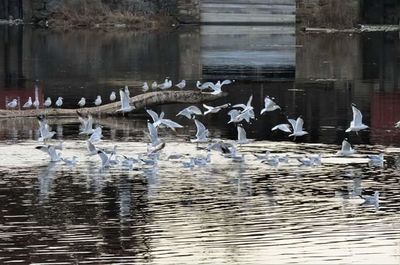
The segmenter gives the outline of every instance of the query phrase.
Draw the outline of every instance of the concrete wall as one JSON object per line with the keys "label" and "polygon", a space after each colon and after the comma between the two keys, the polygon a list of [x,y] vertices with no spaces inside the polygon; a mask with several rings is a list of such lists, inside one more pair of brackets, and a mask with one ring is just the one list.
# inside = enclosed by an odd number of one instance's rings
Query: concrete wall
{"label": "concrete wall", "polygon": [[362,0],[296,0],[296,20],[300,28],[305,27],[314,27],[337,28],[351,28],[361,21],[361,6]]}
{"label": "concrete wall", "polygon": [[176,17],[178,21],[182,23],[193,24],[198,24],[200,21],[200,0],[176,0]]}

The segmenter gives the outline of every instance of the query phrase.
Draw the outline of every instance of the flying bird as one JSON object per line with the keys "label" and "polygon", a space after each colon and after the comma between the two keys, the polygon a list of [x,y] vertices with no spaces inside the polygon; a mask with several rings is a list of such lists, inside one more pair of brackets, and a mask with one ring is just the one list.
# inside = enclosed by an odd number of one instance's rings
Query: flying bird
{"label": "flying bird", "polygon": [[352,104],[353,118],[354,119],[350,122],[350,126],[347,130],[346,128],[346,132],[350,132],[353,131],[357,133],[359,132],[357,131],[363,130],[368,128],[368,126],[362,123],[362,115],[360,111],[360,110],[357,109],[355,104]]}
{"label": "flying bird", "polygon": [[282,109],[273,101],[273,97],[272,99],[267,96],[266,96],[264,100],[264,107],[261,111],[261,115],[266,112],[270,112],[274,111],[278,109]]}
{"label": "flying bird", "polygon": [[344,139],[342,142],[341,150],[340,150],[335,154],[338,156],[350,156],[354,154],[355,152],[351,145],[347,140],[348,139]]}
{"label": "flying bird", "polygon": [[210,113],[217,113],[221,110],[225,108],[228,108],[230,105],[230,103],[226,103],[228,104],[218,105],[220,106],[215,106],[215,107],[204,104],[203,105],[204,108],[208,110],[204,112],[204,116]]}
{"label": "flying bird", "polygon": [[192,105],[180,111],[176,116],[184,116],[189,119],[191,119],[195,117],[197,115],[203,115],[201,110],[196,106],[194,106]]}

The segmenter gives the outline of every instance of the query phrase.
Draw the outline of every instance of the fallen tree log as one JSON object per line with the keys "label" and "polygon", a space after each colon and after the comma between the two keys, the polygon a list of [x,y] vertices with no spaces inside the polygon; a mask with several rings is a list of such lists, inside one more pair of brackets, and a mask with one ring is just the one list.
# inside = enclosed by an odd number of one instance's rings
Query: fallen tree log
{"label": "fallen tree log", "polygon": [[[203,93],[199,91],[191,91],[187,90],[185,91],[160,91],[141,94],[130,98],[130,103],[136,108],[131,112],[134,112],[146,108],[159,105],[177,103],[184,103],[193,104],[215,100],[226,95],[226,93],[222,93],[218,95],[213,95],[209,93]],[[55,108],[39,109],[17,110],[0,110],[0,118],[27,117],[33,117],[45,112],[47,116],[75,116],[77,110],[84,113],[97,114],[109,116],[118,115],[123,115],[119,112],[116,111],[121,107],[120,101],[103,105],[96,107],[91,107],[72,109]]]}

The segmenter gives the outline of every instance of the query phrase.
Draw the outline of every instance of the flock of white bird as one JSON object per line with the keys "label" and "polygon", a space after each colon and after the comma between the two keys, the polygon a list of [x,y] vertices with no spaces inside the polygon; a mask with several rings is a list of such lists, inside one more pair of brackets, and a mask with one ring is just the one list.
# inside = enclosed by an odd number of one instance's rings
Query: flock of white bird
{"label": "flock of white bird", "polygon": [[[250,123],[255,117],[255,112],[252,103],[253,96],[249,97],[248,102],[234,105],[228,103],[218,106],[211,106],[203,104],[205,111],[194,105],[187,107],[178,113],[177,116],[182,116],[194,121],[197,131],[191,142],[196,143],[198,148],[200,143],[209,143],[206,147],[201,148],[208,150],[208,156],[191,157],[188,161],[182,162],[182,167],[192,169],[198,166],[204,166],[211,162],[210,152],[214,150],[219,152],[225,157],[237,162],[245,162],[245,154],[238,154],[235,144],[221,140],[213,141],[209,138],[209,131],[199,119],[200,116],[217,113],[223,109],[231,108],[228,113],[230,118],[228,122],[237,125],[237,145],[249,144],[252,140],[247,138],[245,130],[241,124],[245,122]],[[146,109],[152,120],[147,123],[150,142],[147,146],[147,152],[136,157],[130,157],[116,153],[116,146],[111,150],[100,149],[96,146],[102,139],[102,126],[98,125],[94,129],[94,121],[92,116],[77,112],[80,123],[80,135],[87,135],[87,155],[91,156],[98,155],[101,161],[101,169],[119,165],[131,170],[139,169],[144,165],[156,165],[159,158],[160,151],[165,147],[165,143],[158,135],[158,129],[167,128],[174,130],[184,127],[171,119],[166,119],[164,111],[159,114],[152,110]],[[61,161],[70,166],[75,166],[77,162],[77,157],[65,158],[61,157],[62,144],[48,144],[48,141],[56,134],[51,129],[46,120],[45,115],[39,115],[38,119],[40,136],[38,140],[44,144],[35,148],[48,153],[51,162],[57,162]],[[309,133],[303,129],[304,122],[301,116],[296,119],[287,119],[287,123],[278,124],[271,129],[272,131],[279,130],[286,133],[295,139]],[[254,154],[255,157],[265,164],[276,167],[281,163],[289,163],[289,155],[272,155],[267,152],[263,154]],[[353,118],[346,132],[358,132],[369,127],[362,122],[362,113],[352,103]],[[198,81],[196,85],[201,91],[210,89],[214,95],[222,92],[221,87],[232,83],[231,79],[216,83],[208,82],[202,84]],[[129,112],[136,108],[130,104],[130,93],[127,85],[124,89],[120,89],[120,98],[121,108],[117,111],[124,112]],[[321,165],[321,154],[316,155],[308,155],[296,159],[300,165],[309,167]],[[345,157],[353,156],[356,152],[348,140],[344,138],[341,148],[335,155]],[[264,108],[260,111],[260,115],[282,109],[279,105],[275,103],[274,99],[267,96],[264,100]],[[384,160],[384,154],[368,156],[370,163],[375,166],[383,166]],[[151,89],[167,89],[172,87],[172,81],[167,79],[161,85],[155,82],[151,85]],[[378,201],[379,191],[372,196],[363,196],[365,202]],[[30,97],[23,107],[27,108],[39,105],[37,98],[33,104]],[[184,156],[180,154],[172,154],[167,159],[179,159]],[[102,98],[98,95],[94,103],[97,107],[102,104]],[[187,82],[183,80],[175,86],[183,90]],[[55,103],[57,107],[61,107],[64,99],[60,96]],[[7,104],[9,108],[16,108],[16,99]],[[84,107],[87,99],[81,98],[77,105]],[[110,101],[115,101],[117,97],[115,91],[110,94]],[[45,108],[51,106],[51,99],[47,98],[44,104]],[[142,87],[144,92],[150,89],[146,81]],[[400,126],[400,121],[396,126]]]}

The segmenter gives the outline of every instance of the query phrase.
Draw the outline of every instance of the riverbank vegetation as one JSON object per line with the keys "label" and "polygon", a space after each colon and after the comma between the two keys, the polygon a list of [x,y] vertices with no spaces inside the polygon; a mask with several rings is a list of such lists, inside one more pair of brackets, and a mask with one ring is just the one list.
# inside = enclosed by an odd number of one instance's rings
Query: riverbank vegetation
{"label": "riverbank vegetation", "polygon": [[173,24],[172,10],[167,1],[153,0],[120,0],[118,1],[110,0],[51,0],[52,3],[47,21],[45,25],[51,27],[118,27],[141,28],[157,28]]}

